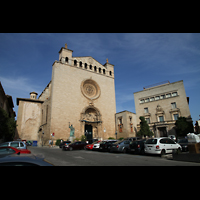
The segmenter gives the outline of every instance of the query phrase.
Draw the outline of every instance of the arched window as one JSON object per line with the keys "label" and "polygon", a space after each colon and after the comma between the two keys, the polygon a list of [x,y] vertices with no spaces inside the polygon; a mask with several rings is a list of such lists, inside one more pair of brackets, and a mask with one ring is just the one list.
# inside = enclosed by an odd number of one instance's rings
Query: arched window
{"label": "arched window", "polygon": [[88,66],[90,67],[90,70],[92,70],[92,65]]}
{"label": "arched window", "polygon": [[109,72],[110,76],[112,76],[112,71]]}
{"label": "arched window", "polygon": [[103,74],[105,74],[105,69],[103,69]]}
{"label": "arched window", "polygon": [[74,60],[74,66],[77,66],[77,60]]}
{"label": "arched window", "polygon": [[85,63],[85,69],[87,69],[87,63]]}
{"label": "arched window", "polygon": [[82,62],[80,60],[79,66],[82,67]]}
{"label": "arched window", "polygon": [[101,68],[99,68],[99,73],[101,73]]}
{"label": "arched window", "polygon": [[94,70],[96,73],[97,70],[96,66],[94,66]]}
{"label": "arched window", "polygon": [[66,57],[65,60],[65,62],[69,63],[68,62],[68,57]]}

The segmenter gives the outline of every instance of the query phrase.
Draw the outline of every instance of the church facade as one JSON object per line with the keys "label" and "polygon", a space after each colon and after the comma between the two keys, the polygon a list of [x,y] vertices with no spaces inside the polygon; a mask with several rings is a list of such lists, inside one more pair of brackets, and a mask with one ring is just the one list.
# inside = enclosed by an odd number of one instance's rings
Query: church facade
{"label": "church facade", "polygon": [[67,48],[66,43],[64,48],[63,46],[59,52],[59,61],[54,61],[52,68],[52,79],[42,92],[38,98],[35,92],[30,93],[30,99],[21,98],[17,98],[18,112],[17,121],[18,127],[18,133],[20,138],[28,140],[37,140],[39,145],[44,144],[44,145],[48,144],[48,140],[53,138],[52,137],[53,132],[54,134],[53,140],[61,139],[66,140],[70,139],[70,127],[74,128],[73,138],[79,138],[84,134],[88,140],[97,139],[102,140],[111,137],[115,137],[115,120],[116,106],[115,95],[114,72],[114,65],[110,64],[108,61],[103,65],[93,58],[89,56],[87,57],[73,57],[72,55],[73,51]]}

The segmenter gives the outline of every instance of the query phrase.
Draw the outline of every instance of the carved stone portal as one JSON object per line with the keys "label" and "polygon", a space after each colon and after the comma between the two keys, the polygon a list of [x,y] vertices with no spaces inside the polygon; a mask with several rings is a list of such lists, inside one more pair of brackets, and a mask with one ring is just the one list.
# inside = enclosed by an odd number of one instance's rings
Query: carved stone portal
{"label": "carved stone portal", "polygon": [[82,113],[82,119],[80,119],[86,121],[91,122],[96,122],[100,121],[100,114],[98,114],[98,112],[93,108],[89,108],[84,112],[86,113]]}

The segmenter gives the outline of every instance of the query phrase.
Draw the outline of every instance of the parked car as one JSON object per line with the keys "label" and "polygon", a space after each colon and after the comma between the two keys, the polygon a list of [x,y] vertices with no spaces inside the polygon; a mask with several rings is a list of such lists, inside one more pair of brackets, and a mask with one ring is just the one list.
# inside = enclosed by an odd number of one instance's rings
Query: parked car
{"label": "parked car", "polygon": [[96,141],[91,144],[89,144],[85,146],[85,150],[92,150],[94,145],[99,143],[101,141]]}
{"label": "parked car", "polygon": [[169,138],[175,141],[176,141],[176,136],[174,135],[168,135]]}
{"label": "parked car", "polygon": [[73,142],[75,143],[66,144],[68,145],[63,145],[63,148],[61,149],[66,150],[71,150],[69,151],[73,150],[77,150],[84,149],[84,147],[88,144],[84,142]]}
{"label": "parked car", "polygon": [[62,148],[64,144],[65,145],[70,144],[72,142],[70,141],[64,141],[60,143],[59,147]]}
{"label": "parked car", "polygon": [[146,139],[140,139],[142,140],[138,140],[131,142],[130,143],[128,150],[129,151],[127,152],[134,153],[132,152],[140,154],[144,154],[144,144],[146,141]]}
{"label": "parked car", "polygon": [[112,144],[111,149],[110,147],[110,152],[121,152],[126,153],[128,148],[131,141],[129,140],[121,140],[123,141],[118,141]]}
{"label": "parked car", "polygon": [[19,154],[21,155],[16,154],[12,154],[10,155],[0,156],[0,166],[53,166],[53,165],[45,161],[44,158],[39,157],[32,154]]}
{"label": "parked car", "polygon": [[110,151],[111,145],[116,142],[118,141],[116,140],[105,140],[100,143],[99,151]]}
{"label": "parked car", "polygon": [[171,139],[167,137],[160,137],[162,138],[158,138],[148,139],[145,144],[145,153],[152,154],[159,154],[164,155],[168,153],[172,153],[174,149],[175,150],[178,150],[180,152],[182,148],[181,147],[180,145]]}
{"label": "parked car", "polygon": [[126,138],[126,140],[135,141],[141,139],[138,137],[130,137]]}
{"label": "parked car", "polygon": [[100,145],[101,141],[100,142],[93,145],[93,150],[92,148],[93,152],[95,150],[99,150]]}
{"label": "parked car", "polygon": [[189,151],[188,146],[188,139],[186,138],[181,138],[179,139],[178,140],[178,144],[180,144],[182,148],[182,151],[186,152]]}
{"label": "parked car", "polygon": [[10,146],[18,149],[27,149],[27,147],[25,143],[21,141],[12,141],[8,142],[2,143],[1,142],[0,147]]}
{"label": "parked car", "polygon": [[0,154],[20,154],[18,153],[23,154],[29,154],[32,152],[30,150],[26,149],[17,149],[13,147],[7,146],[3,147],[0,147]]}

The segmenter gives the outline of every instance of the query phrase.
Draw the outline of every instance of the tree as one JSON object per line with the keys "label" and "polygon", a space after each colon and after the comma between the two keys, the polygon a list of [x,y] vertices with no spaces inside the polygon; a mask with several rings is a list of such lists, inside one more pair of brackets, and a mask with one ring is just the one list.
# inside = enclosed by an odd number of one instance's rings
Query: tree
{"label": "tree", "polygon": [[176,124],[176,135],[177,133],[176,137],[178,138],[179,137],[185,137],[188,133],[192,133],[194,132],[194,128],[192,122],[190,121],[186,121],[188,120],[184,117],[179,117],[176,121],[175,126]]}
{"label": "tree", "polygon": [[147,122],[144,117],[140,116],[139,119],[141,120],[140,125],[140,130],[137,134],[138,136],[142,136],[142,135],[146,137],[147,136],[151,137],[152,135],[153,137],[153,133],[154,132],[150,131],[149,126],[147,123]]}
{"label": "tree", "polygon": [[16,123],[15,119],[11,117],[11,118],[9,117],[7,112],[1,108],[0,109],[0,139],[2,139],[6,141],[13,140],[13,138],[15,134],[16,127]]}

